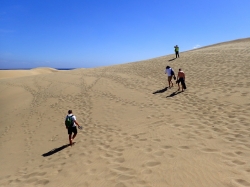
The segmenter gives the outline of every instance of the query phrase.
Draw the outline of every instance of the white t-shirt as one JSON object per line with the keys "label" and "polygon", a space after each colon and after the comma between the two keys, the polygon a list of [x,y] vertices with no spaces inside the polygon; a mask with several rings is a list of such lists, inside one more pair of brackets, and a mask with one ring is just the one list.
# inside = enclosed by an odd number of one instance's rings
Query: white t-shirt
{"label": "white t-shirt", "polygon": [[172,68],[168,68],[170,69],[166,69],[165,72],[168,76],[172,76],[171,71],[172,73]]}
{"label": "white t-shirt", "polygon": [[[68,114],[65,119],[66,121],[67,116],[72,116],[72,117],[76,122],[76,117],[72,114]],[[75,121],[72,127],[76,127]]]}

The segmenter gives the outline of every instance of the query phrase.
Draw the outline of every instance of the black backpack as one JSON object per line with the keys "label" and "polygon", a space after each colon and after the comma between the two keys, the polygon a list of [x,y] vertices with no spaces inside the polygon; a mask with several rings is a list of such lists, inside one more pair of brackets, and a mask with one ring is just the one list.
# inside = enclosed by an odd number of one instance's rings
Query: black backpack
{"label": "black backpack", "polygon": [[172,68],[171,69],[171,75],[175,75],[175,74]]}
{"label": "black backpack", "polygon": [[74,124],[73,114],[72,116],[68,116],[68,114],[65,121],[65,126],[68,128],[73,126]]}
{"label": "black backpack", "polygon": [[172,68],[171,69],[171,74],[173,77],[175,81],[176,79],[176,77],[174,72]]}

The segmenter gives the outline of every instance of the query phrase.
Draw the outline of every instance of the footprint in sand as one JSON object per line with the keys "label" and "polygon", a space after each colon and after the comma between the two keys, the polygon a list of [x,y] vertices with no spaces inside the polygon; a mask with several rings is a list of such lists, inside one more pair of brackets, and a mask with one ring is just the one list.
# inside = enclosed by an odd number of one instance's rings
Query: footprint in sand
{"label": "footprint in sand", "polygon": [[244,153],[240,151],[238,151],[234,152],[238,155],[242,155]]}
{"label": "footprint in sand", "polygon": [[238,160],[235,160],[233,161],[232,162],[238,165],[244,165],[246,163]]}
{"label": "footprint in sand", "polygon": [[120,174],[117,179],[123,181],[129,180],[135,177],[131,175]]}
{"label": "footprint in sand", "polygon": [[145,165],[149,167],[154,167],[161,164],[161,162],[154,161],[150,161],[145,164]]}
{"label": "footprint in sand", "polygon": [[161,142],[161,140],[159,139],[153,139],[154,142]]}
{"label": "footprint in sand", "polygon": [[209,148],[205,148],[201,150],[204,152],[211,153],[218,152],[218,150],[216,149]]}
{"label": "footprint in sand", "polygon": [[118,163],[122,163],[126,160],[123,158],[117,158],[113,160],[115,161],[114,162]]}
{"label": "footprint in sand", "polygon": [[172,146],[166,145],[161,147],[164,149],[168,149],[172,148]]}
{"label": "footprint in sand", "polygon": [[242,179],[236,179],[235,181],[239,184],[245,186],[250,186],[250,183]]}
{"label": "footprint in sand", "polygon": [[233,153],[227,152],[223,152],[224,155],[232,157],[236,157],[237,156]]}
{"label": "footprint in sand", "polygon": [[120,183],[115,184],[115,187],[127,187],[124,183],[118,182]]}
{"label": "footprint in sand", "polygon": [[160,156],[164,155],[164,151],[157,151],[153,153],[155,156]]}
{"label": "footprint in sand", "polygon": [[151,174],[152,172],[152,170],[150,169],[146,169],[142,171],[142,174]]}
{"label": "footprint in sand", "polygon": [[151,148],[147,148],[146,147],[145,152],[149,153],[153,151],[152,150]]}
{"label": "footprint in sand", "polygon": [[179,146],[179,148],[183,149],[187,150],[185,149],[190,149],[190,147],[186,146]]}
{"label": "footprint in sand", "polygon": [[44,179],[40,180],[39,180],[35,183],[38,185],[45,185],[49,183],[51,181]]}

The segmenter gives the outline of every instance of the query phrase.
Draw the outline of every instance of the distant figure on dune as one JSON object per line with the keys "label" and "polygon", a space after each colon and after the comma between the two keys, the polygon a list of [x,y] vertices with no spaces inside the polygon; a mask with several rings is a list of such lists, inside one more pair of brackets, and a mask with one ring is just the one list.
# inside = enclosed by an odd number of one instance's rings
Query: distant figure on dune
{"label": "distant figure on dune", "polygon": [[175,47],[174,45],[175,50],[176,58],[178,57],[179,59],[179,48],[177,44]]}
{"label": "distant figure on dune", "polygon": [[168,78],[169,88],[173,87],[172,77],[174,77],[174,79],[176,79],[175,74],[173,70],[170,66],[166,66],[165,74],[169,75],[168,76]]}
{"label": "distant figure on dune", "polygon": [[[76,120],[76,117],[72,114],[72,110],[69,110],[68,113],[67,117],[66,115],[65,124],[66,128],[68,131],[69,139],[69,143],[72,147],[73,143],[73,139],[76,137],[77,133],[77,129],[76,127],[77,125],[80,130],[82,128],[78,123]],[[73,137],[72,138],[72,133],[74,133]]]}
{"label": "distant figure on dune", "polygon": [[180,68],[179,70],[176,83],[178,84],[178,92],[180,90],[180,86],[179,84],[180,82],[182,86],[182,90],[183,92],[185,88],[186,90],[185,78],[185,74]]}

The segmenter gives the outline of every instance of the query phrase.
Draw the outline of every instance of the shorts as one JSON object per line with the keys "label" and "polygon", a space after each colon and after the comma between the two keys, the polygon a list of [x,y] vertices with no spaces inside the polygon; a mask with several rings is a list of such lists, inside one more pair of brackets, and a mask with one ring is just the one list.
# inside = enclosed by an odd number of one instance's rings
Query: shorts
{"label": "shorts", "polygon": [[77,134],[77,127],[71,127],[69,128],[68,129],[68,134],[71,135],[72,133]]}
{"label": "shorts", "polygon": [[168,81],[171,81],[172,80],[172,76],[168,76]]}
{"label": "shorts", "polygon": [[185,79],[183,78],[179,78],[180,79],[176,82],[179,84],[180,82],[182,86],[185,90],[186,88]]}

